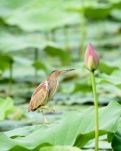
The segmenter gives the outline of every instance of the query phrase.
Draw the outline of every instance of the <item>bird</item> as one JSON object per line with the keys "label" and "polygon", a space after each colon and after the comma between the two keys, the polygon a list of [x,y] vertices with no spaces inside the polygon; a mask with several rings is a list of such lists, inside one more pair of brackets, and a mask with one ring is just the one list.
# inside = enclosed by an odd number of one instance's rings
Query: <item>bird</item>
{"label": "bird", "polygon": [[38,109],[39,108],[43,109],[42,110],[42,111],[44,118],[44,122],[47,123],[48,123],[48,121],[44,115],[43,110],[48,102],[51,100],[52,100],[52,99],[56,92],[59,86],[59,82],[58,79],[60,76],[61,75],[65,73],[69,72],[73,70],[76,70],[74,69],[68,69],[66,70],[55,70],[50,73],[47,78],[47,79],[42,81],[37,87],[34,91],[31,97],[28,107],[28,111],[31,112],[29,111],[34,111]]}

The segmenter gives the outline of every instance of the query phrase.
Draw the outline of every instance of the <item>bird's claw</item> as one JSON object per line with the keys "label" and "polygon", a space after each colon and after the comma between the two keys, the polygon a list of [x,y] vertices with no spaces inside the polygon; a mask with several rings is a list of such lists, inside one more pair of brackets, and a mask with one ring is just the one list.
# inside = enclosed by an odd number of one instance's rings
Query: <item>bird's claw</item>
{"label": "bird's claw", "polygon": [[56,110],[47,106],[42,106],[41,109],[42,111],[44,109],[49,111],[50,112],[55,113],[56,111]]}
{"label": "bird's claw", "polygon": [[56,111],[55,109],[50,109],[49,111],[53,113],[57,112]]}
{"label": "bird's claw", "polygon": [[47,118],[44,118],[44,124],[49,124],[49,120],[48,122]]}

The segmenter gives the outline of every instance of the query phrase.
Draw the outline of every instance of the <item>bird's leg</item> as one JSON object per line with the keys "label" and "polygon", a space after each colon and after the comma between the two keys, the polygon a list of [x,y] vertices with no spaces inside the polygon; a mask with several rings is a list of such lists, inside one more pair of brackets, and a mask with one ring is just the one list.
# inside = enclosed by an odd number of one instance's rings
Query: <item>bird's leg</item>
{"label": "bird's leg", "polygon": [[44,123],[47,124],[49,123],[44,113],[43,109],[42,108],[42,112],[44,119]]}
{"label": "bird's leg", "polygon": [[49,111],[50,112],[54,113],[55,111],[56,110],[47,106],[42,106],[42,109],[45,109]]}
{"label": "bird's leg", "polygon": [[49,112],[55,113],[55,109],[52,108],[48,110],[51,111]]}

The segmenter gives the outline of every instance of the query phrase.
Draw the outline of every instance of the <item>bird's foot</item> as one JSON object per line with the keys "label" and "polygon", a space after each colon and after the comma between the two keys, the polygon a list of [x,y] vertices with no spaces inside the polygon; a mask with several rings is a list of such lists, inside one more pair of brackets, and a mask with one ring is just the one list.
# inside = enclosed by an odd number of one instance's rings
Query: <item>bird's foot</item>
{"label": "bird's foot", "polygon": [[45,116],[44,119],[44,124],[49,124],[49,122]]}
{"label": "bird's foot", "polygon": [[56,111],[56,110],[52,108],[48,110],[50,111],[49,112],[55,113]]}
{"label": "bird's foot", "polygon": [[56,110],[47,106],[42,106],[41,109],[43,110],[44,109],[49,111],[50,112],[55,113],[56,111]]}

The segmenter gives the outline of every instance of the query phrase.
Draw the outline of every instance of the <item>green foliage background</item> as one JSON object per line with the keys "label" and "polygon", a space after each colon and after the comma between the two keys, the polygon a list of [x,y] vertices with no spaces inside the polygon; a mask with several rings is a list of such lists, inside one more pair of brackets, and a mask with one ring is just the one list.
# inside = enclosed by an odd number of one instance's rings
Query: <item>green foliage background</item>
{"label": "green foliage background", "polygon": [[[88,43],[92,43],[97,51],[100,55],[100,65],[96,74],[97,90],[98,90],[100,110],[100,149],[119,151],[121,150],[121,132],[120,121],[121,109],[120,105],[121,99],[121,50],[121,0],[105,0],[107,1],[89,0],[55,0],[51,1],[47,0],[23,0],[19,1],[15,0],[0,0],[0,121],[0,150],[4,151],[9,150],[17,151],[20,150],[37,150],[44,151],[48,150],[57,151],[75,151],[92,149],[94,146],[93,140],[94,136],[94,127],[93,108],[89,108],[92,106],[93,102],[91,90],[91,84],[88,71],[83,67],[83,58],[84,52]],[[47,77],[47,74],[56,69],[67,69],[70,68],[75,68],[76,70],[66,75],[60,79],[61,84],[57,93],[53,101],[48,105],[51,107],[55,107],[57,111],[53,114],[49,113],[49,111],[45,111],[51,123],[52,124],[46,125],[42,124],[43,118],[40,112],[30,113],[27,112],[27,106],[34,88],[38,84]]]}

